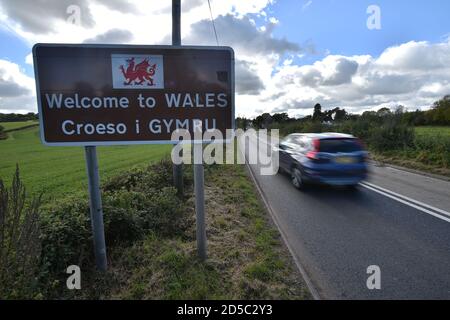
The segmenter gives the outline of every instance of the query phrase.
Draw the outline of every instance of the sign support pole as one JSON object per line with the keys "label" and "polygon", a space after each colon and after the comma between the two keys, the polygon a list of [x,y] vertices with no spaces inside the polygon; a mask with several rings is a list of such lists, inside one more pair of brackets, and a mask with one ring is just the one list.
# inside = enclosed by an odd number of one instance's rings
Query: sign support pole
{"label": "sign support pole", "polygon": [[196,220],[196,229],[197,247],[198,255],[201,261],[205,261],[207,257],[207,246],[206,233],[205,218],[205,214],[204,187],[204,178],[203,155],[203,146],[201,142],[193,144],[194,160],[194,178],[195,198]]}
{"label": "sign support pole", "polygon": [[[172,46],[181,46],[181,28],[180,24],[181,14],[181,0],[172,0]],[[173,182],[179,196],[183,196],[184,192],[183,173],[183,164],[173,164]]]}
{"label": "sign support pole", "polygon": [[88,178],[89,195],[90,199],[90,209],[91,223],[93,234],[95,257],[97,269],[101,271],[106,271],[107,269],[106,247],[105,240],[102,204],[100,188],[98,166],[97,155],[95,146],[85,146],[85,154]]}

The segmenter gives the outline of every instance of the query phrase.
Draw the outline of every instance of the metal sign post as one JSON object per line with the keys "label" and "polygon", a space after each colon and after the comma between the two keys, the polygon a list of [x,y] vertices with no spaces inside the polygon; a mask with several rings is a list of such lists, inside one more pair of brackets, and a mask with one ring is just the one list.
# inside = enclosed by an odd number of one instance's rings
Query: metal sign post
{"label": "metal sign post", "polygon": [[95,257],[97,268],[102,271],[106,271],[107,267],[106,248],[104,231],[103,214],[100,187],[97,156],[95,146],[85,146],[85,153],[88,181],[88,186],[90,202],[90,207],[91,223],[93,234]]}
{"label": "metal sign post", "polygon": [[197,247],[198,255],[201,261],[206,260],[207,256],[207,247],[206,232],[205,217],[204,184],[204,179],[203,156],[203,146],[201,142],[197,142],[193,144],[194,160],[194,177],[195,199],[196,221],[196,229]]}
{"label": "metal sign post", "polygon": [[[180,0],[172,0],[172,46],[181,46],[181,29],[180,25],[181,13],[181,7]],[[173,164],[173,182],[179,196],[183,196],[184,192],[183,171],[183,164]],[[182,154],[179,155],[182,157]]]}

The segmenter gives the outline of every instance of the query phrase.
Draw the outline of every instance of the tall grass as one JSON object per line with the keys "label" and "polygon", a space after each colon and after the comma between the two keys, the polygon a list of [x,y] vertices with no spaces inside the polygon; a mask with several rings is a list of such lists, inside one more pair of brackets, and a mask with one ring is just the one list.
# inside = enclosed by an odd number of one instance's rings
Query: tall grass
{"label": "tall grass", "polygon": [[40,196],[28,200],[25,188],[20,178],[18,166],[16,170],[10,189],[6,187],[0,178],[0,300],[4,299],[33,298],[37,288],[37,272],[38,262],[40,255],[40,232],[38,220],[39,216]]}

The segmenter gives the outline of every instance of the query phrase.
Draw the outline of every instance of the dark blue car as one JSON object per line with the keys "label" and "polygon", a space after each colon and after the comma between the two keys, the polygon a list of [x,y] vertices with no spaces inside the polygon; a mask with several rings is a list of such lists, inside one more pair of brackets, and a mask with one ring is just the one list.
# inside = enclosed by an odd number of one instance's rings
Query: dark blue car
{"label": "dark blue car", "polygon": [[307,133],[303,134],[292,134],[283,139],[274,150],[279,152],[279,171],[289,172],[292,183],[297,189],[303,189],[307,183],[314,183],[352,187],[357,185],[361,181],[365,179],[368,173],[367,160],[368,154],[360,140],[351,135],[336,133]]}

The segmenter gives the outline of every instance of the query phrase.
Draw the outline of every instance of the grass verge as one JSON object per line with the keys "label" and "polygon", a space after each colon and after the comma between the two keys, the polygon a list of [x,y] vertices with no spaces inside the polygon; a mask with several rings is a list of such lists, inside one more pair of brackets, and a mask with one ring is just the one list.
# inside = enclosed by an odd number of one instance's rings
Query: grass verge
{"label": "grass verge", "polygon": [[[188,186],[184,209],[184,231],[165,239],[151,233],[143,240],[124,250],[115,251],[112,255],[111,279],[115,282],[109,293],[108,298],[121,299],[307,299],[311,297],[292,261],[287,249],[283,247],[281,237],[270,222],[258,199],[244,166],[234,165],[223,165],[219,166],[205,166],[205,189],[208,248],[208,260],[203,263],[198,260],[196,253],[194,199],[191,186]],[[192,175],[188,169],[187,175]]]}

